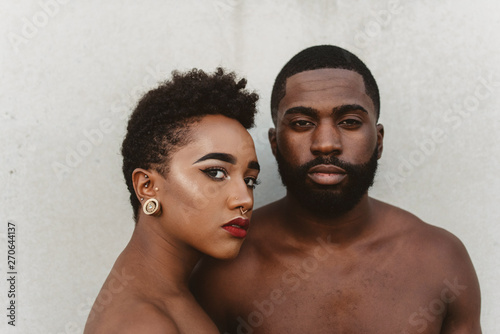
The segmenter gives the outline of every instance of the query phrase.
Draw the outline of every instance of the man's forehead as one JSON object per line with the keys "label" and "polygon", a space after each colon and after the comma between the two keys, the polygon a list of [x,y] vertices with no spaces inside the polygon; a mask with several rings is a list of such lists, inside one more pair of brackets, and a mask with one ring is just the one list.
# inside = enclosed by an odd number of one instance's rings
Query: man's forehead
{"label": "man's forehead", "polygon": [[344,105],[359,105],[369,111],[375,112],[373,101],[367,94],[364,83],[363,77],[358,73],[351,70],[327,68],[301,72],[289,77],[287,81],[285,94],[279,104],[279,111],[278,115],[282,115],[288,108],[300,106],[327,109],[332,109]]}
{"label": "man's forehead", "polygon": [[338,87],[344,87],[354,91],[365,92],[365,87],[363,77],[358,73],[352,70],[331,68],[324,68],[322,69],[318,69],[301,72],[290,76],[286,81],[285,95],[293,91],[300,90],[320,90]]}

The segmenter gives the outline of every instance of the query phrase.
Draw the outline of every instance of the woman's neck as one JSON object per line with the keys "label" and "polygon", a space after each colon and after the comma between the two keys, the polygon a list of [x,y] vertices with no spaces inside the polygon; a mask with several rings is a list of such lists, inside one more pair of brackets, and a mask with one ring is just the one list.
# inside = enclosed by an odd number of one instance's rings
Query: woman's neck
{"label": "woman's neck", "polygon": [[188,292],[188,281],[194,267],[201,257],[201,253],[193,248],[169,236],[161,229],[161,225],[156,221],[148,217],[143,217],[147,219],[139,220],[136,226],[130,241],[118,260],[125,267],[130,267],[129,271],[133,270],[139,279],[136,285],[141,289],[145,289],[148,293],[153,290],[155,295],[164,293],[169,294],[178,292],[183,293]]}

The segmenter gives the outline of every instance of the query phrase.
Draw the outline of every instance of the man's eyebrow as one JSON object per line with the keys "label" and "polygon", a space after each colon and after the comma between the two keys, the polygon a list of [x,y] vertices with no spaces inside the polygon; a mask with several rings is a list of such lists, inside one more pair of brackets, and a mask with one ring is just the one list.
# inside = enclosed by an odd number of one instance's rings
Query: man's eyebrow
{"label": "man's eyebrow", "polygon": [[291,115],[296,114],[301,114],[312,117],[316,117],[318,114],[317,110],[309,107],[296,106],[298,107],[293,107],[285,111],[283,116]]}
{"label": "man's eyebrow", "polygon": [[260,166],[258,162],[256,161],[250,161],[248,165],[249,170],[250,169],[254,169],[260,171]]}
{"label": "man's eyebrow", "polygon": [[[299,114],[305,115],[311,117],[318,117],[318,112],[315,108],[298,106],[286,110],[284,113],[284,116],[290,115]],[[332,114],[340,114],[355,111],[361,111],[368,114],[368,112],[365,108],[360,105],[356,104],[345,104],[332,109]]]}
{"label": "man's eyebrow", "polygon": [[368,112],[365,108],[360,105],[356,104],[345,104],[347,105],[343,105],[333,108],[332,113],[332,114],[336,114],[338,113],[340,114],[349,112],[354,111],[360,111],[364,112],[368,114]]}
{"label": "man's eyebrow", "polygon": [[193,163],[194,164],[207,160],[212,159],[219,160],[230,163],[231,164],[236,164],[236,159],[233,155],[226,153],[219,153],[215,152],[213,153],[209,153],[205,155]]}

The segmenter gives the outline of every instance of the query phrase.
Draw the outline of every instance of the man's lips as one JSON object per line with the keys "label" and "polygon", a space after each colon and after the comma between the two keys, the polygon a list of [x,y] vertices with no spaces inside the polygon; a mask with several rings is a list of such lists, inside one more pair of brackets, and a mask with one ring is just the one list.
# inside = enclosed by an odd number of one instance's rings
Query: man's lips
{"label": "man's lips", "polygon": [[308,173],[308,177],[314,182],[318,184],[325,185],[334,185],[340,183],[347,175],[346,171],[338,166],[321,164],[322,165],[317,165],[309,169]]}
{"label": "man's lips", "polygon": [[241,217],[238,217],[234,219],[223,225],[222,228],[226,230],[228,232],[235,237],[239,238],[243,238],[246,236],[248,228],[249,228],[249,220]]}

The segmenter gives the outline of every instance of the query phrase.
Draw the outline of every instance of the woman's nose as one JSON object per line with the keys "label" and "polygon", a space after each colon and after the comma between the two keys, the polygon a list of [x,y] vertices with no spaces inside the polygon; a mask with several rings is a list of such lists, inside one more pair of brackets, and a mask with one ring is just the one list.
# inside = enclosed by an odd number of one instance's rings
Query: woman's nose
{"label": "woman's nose", "polygon": [[242,212],[250,211],[253,207],[253,195],[251,190],[246,184],[244,180],[240,183],[240,182],[234,187],[232,193],[229,198],[229,208],[232,210],[239,210]]}

